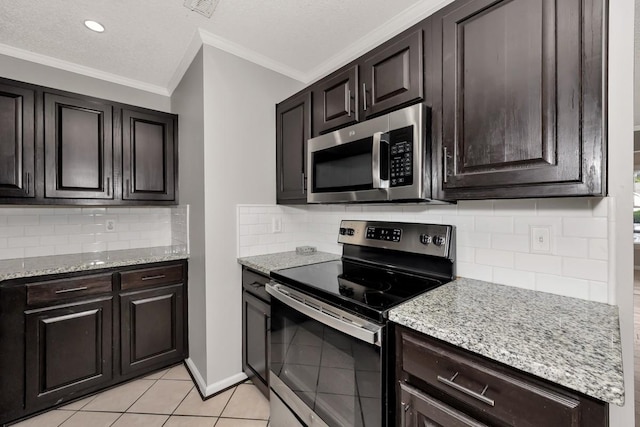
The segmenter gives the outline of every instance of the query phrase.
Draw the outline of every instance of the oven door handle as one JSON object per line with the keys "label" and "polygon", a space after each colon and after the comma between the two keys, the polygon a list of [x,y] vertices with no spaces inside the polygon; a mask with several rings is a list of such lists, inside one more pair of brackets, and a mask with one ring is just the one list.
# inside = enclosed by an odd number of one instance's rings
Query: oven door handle
{"label": "oven door handle", "polygon": [[[375,189],[385,189],[389,188],[389,180],[382,177],[382,168],[383,164],[382,160],[383,154],[381,150],[382,146],[382,143],[388,144],[388,142],[382,139],[384,132],[377,132],[373,134],[372,155],[372,187]],[[384,155],[388,156],[388,150],[385,151]],[[385,165],[387,165],[389,161],[385,161]]]}
{"label": "oven door handle", "polygon": [[[350,336],[370,344],[381,346],[381,331],[382,327],[362,319],[358,318],[358,324],[344,320],[335,316],[336,313],[341,315],[341,311],[333,307],[326,311],[322,309],[323,303],[309,297],[303,298],[309,302],[308,304],[292,297],[290,292],[278,284],[268,283],[265,287],[267,292],[282,303],[299,312],[325,325],[333,328]],[[343,318],[356,318],[356,316],[345,314]],[[335,315],[327,314],[327,313],[328,310]]]}

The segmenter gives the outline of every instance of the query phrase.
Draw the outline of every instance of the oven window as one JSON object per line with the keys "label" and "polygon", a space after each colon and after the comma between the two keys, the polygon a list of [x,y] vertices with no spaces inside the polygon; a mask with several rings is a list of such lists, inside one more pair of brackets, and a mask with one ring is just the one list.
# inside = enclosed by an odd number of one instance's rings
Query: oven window
{"label": "oven window", "polygon": [[379,427],[382,423],[383,409],[382,405],[381,358],[380,348],[351,337],[306,316],[277,301],[272,301],[271,350],[271,372],[276,375],[310,408],[330,426],[354,426]]}
{"label": "oven window", "polygon": [[327,192],[350,191],[373,189],[372,154],[373,137],[368,138],[340,145],[313,153],[313,191],[318,193]]}

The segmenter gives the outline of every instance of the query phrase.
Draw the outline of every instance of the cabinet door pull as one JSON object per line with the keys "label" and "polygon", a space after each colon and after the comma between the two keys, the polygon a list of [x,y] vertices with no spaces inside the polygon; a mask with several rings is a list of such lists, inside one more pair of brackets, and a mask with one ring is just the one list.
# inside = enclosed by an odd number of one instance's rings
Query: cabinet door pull
{"label": "cabinet door pull", "polygon": [[106,186],[107,188],[107,196],[111,196],[111,178],[109,177],[107,177],[107,182]]}
{"label": "cabinet door pull", "polygon": [[31,173],[29,172],[27,172],[26,177],[26,181],[25,194],[29,195],[30,193],[31,177]]}
{"label": "cabinet door pull", "polygon": [[407,425],[407,419],[406,421],[407,413],[410,408],[410,404],[405,402],[401,402],[402,409],[401,410],[401,419],[400,426],[402,427],[406,427]]}
{"label": "cabinet door pull", "polygon": [[149,276],[142,277],[142,281],[152,280],[161,279],[166,277],[166,275],[162,274],[161,275]]}
{"label": "cabinet door pull", "polygon": [[129,179],[126,179],[125,188],[127,197],[128,197],[130,193],[130,189],[129,185],[130,181]]}
{"label": "cabinet door pull", "polygon": [[481,393],[478,393],[473,391],[454,382],[459,373],[460,372],[456,372],[450,379],[445,378],[439,375],[437,376],[437,380],[449,386],[490,406],[494,407],[495,403],[493,399],[488,398],[484,395],[488,389],[488,385],[486,385]]}
{"label": "cabinet door pull", "polygon": [[367,98],[366,83],[363,83],[363,108],[365,112],[367,109]]}
{"label": "cabinet door pull", "polygon": [[451,153],[449,153],[447,147],[443,147],[443,183],[447,184],[448,178],[451,174],[448,168],[448,163],[449,161],[452,157]]}
{"label": "cabinet door pull", "polygon": [[345,105],[346,109],[347,107],[348,116],[351,117],[351,90],[349,89],[346,94]]}
{"label": "cabinet door pull", "polygon": [[306,181],[304,172],[302,172],[301,175],[301,184],[302,192],[304,193],[306,190]]}
{"label": "cabinet door pull", "polygon": [[85,286],[81,287],[67,289],[63,289],[57,290],[54,292],[57,294],[61,294],[85,290],[89,289]]}

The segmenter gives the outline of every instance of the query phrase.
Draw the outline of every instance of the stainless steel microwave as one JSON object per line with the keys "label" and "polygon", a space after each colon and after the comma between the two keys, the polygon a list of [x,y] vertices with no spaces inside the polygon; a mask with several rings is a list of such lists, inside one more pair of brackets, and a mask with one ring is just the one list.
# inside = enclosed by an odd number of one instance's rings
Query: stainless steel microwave
{"label": "stainless steel microwave", "polygon": [[426,128],[428,120],[426,107],[421,104],[417,104],[308,140],[307,163],[307,202],[312,203],[336,203],[426,201],[431,198],[430,152],[426,139],[428,133]]}

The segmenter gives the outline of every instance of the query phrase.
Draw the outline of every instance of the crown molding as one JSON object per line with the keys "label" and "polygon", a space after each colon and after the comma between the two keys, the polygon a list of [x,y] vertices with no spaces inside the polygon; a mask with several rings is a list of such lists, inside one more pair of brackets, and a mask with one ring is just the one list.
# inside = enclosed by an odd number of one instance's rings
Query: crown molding
{"label": "crown molding", "polygon": [[416,24],[455,0],[427,0],[417,2],[417,3],[395,16],[344,49],[317,67],[311,72],[305,75],[304,83],[308,84],[321,78],[327,75],[374,48],[410,27]]}
{"label": "crown molding", "polygon": [[0,43],[0,54],[28,61],[86,76],[117,84],[126,86],[164,96],[170,96],[170,92],[166,88],[137,80],[106,72],[93,68],[84,66],[67,61],[58,59],[45,55],[36,53],[4,44]]}
{"label": "crown molding", "polygon": [[195,57],[198,53],[203,44],[199,29],[196,29],[186,50],[173,74],[167,84],[167,89],[168,93],[172,94],[179,84],[190,66]]}

